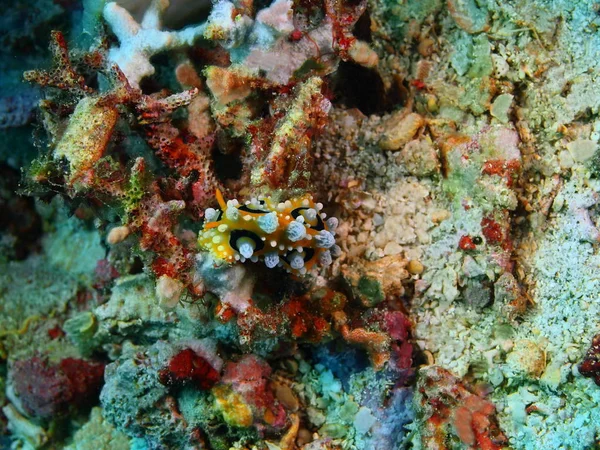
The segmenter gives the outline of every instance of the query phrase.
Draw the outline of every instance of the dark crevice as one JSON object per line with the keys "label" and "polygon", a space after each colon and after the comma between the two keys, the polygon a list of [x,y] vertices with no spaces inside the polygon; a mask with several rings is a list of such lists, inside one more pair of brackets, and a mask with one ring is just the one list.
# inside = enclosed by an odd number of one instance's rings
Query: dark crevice
{"label": "dark crevice", "polygon": [[30,197],[15,195],[17,190],[21,172],[5,165],[0,165],[0,208],[2,212],[0,216],[0,238],[13,243],[9,248],[1,249],[5,252],[11,253],[12,258],[19,260],[25,259],[30,252],[39,250],[39,238],[42,232],[42,222],[35,208],[35,200]]}
{"label": "dark crevice", "polygon": [[376,70],[366,68],[351,62],[341,62],[336,73],[332,78],[332,83],[334,95],[334,103],[340,104],[350,108],[358,108],[364,115],[379,114],[391,111],[399,103],[403,103],[400,89],[394,85],[390,90],[386,92],[382,78]]}
{"label": "dark crevice", "polygon": [[370,15],[368,9],[358,20],[354,28],[353,33],[356,38],[363,41],[370,42],[372,41],[371,24],[371,20]]}
{"label": "dark crevice", "polygon": [[232,152],[224,153],[220,151],[218,146],[215,146],[212,153],[212,156],[214,164],[214,169],[217,176],[222,183],[228,180],[239,180],[242,174],[243,166],[240,153],[238,152]]}
{"label": "dark crevice", "polygon": [[144,77],[140,82],[140,88],[144,94],[149,95],[159,92],[167,85],[167,87],[174,91],[178,90],[178,84],[175,79],[171,59],[167,53],[160,53],[151,57],[150,62],[155,69],[155,73],[151,76]]}
{"label": "dark crevice", "polygon": [[139,274],[143,273],[144,269],[144,264],[141,258],[139,257],[135,257],[129,269],[129,274],[132,275]]}

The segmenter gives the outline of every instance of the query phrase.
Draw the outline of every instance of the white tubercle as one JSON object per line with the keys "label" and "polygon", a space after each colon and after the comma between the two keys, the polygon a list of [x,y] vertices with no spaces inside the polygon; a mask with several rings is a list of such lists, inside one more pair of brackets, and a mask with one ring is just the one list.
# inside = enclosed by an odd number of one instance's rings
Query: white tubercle
{"label": "white tubercle", "polygon": [[328,266],[332,264],[332,256],[329,250],[326,250],[319,255],[319,261],[322,266]]}
{"label": "white tubercle", "polygon": [[228,206],[225,212],[225,215],[228,220],[233,221],[237,221],[239,217],[239,213],[238,209],[234,207]]}
{"label": "white tubercle", "polygon": [[304,262],[303,258],[300,254],[296,252],[292,252],[289,258],[289,263],[291,268],[298,270],[303,268],[304,266]]}
{"label": "white tubercle", "polygon": [[303,224],[299,222],[293,221],[288,226],[286,230],[286,235],[289,240],[293,242],[296,242],[304,238],[306,234],[306,229]]}
{"label": "white tubercle", "polygon": [[255,244],[253,240],[247,237],[241,237],[236,242],[239,252],[244,258],[251,258],[253,254],[255,248]]}
{"label": "white tubercle", "polygon": [[333,235],[333,234],[326,230],[321,230],[318,235],[315,236],[315,239],[317,247],[322,248],[331,248],[334,244],[335,246],[335,239]]}
{"label": "white tubercle", "polygon": [[218,211],[213,208],[207,208],[205,211],[205,218],[206,222],[211,222],[216,221],[219,215],[219,211]]}
{"label": "white tubercle", "polygon": [[326,222],[329,229],[332,233],[335,232],[339,224],[339,222],[337,218],[335,217],[330,217]]}
{"label": "white tubercle", "polygon": [[279,264],[280,260],[279,255],[275,252],[271,252],[264,255],[264,262],[267,267],[269,268],[273,268],[277,266]]}

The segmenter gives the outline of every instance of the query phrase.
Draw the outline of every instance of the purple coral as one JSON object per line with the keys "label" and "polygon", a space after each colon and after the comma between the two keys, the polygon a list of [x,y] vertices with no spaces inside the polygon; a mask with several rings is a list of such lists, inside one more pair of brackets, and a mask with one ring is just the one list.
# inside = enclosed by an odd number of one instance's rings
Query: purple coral
{"label": "purple coral", "polygon": [[31,358],[17,361],[13,364],[10,375],[15,394],[19,397],[23,410],[29,415],[43,419],[50,419],[58,415],[65,414],[71,405],[78,406],[87,406],[91,399],[96,398],[103,382],[104,364],[73,358],[66,358],[58,363],[51,363],[47,358],[35,355]]}
{"label": "purple coral", "polygon": [[592,343],[584,359],[579,367],[579,371],[583,376],[587,377],[592,378],[597,385],[600,386],[600,334],[598,334],[592,339]]}
{"label": "purple coral", "polygon": [[34,111],[37,106],[39,99],[38,93],[32,90],[28,90],[17,95],[4,97],[0,98],[0,129],[3,129],[23,126],[30,122],[34,114]]}

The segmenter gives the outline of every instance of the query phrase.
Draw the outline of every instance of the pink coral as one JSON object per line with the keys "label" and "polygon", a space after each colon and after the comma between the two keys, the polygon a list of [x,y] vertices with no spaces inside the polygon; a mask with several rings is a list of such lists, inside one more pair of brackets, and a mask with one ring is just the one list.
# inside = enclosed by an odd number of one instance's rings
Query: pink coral
{"label": "pink coral", "polygon": [[0,129],[23,126],[27,124],[32,118],[39,99],[34,91],[26,91],[17,95],[4,97],[0,97]]}
{"label": "pink coral", "polygon": [[269,377],[271,374],[271,368],[267,362],[254,355],[245,355],[237,362],[229,362],[225,367],[224,373],[221,382],[230,384],[235,392],[242,395],[246,403],[250,405],[254,412],[254,417],[262,417],[265,422],[272,426],[279,428],[284,426],[286,415],[283,406],[276,401],[272,391],[269,387]]}
{"label": "pink coral", "polygon": [[[495,414],[495,405],[476,393],[464,382],[448,371],[438,366],[430,366],[421,370],[419,382],[417,388],[420,395],[421,408],[425,423],[422,438],[422,445],[426,448],[447,448],[445,444],[452,429],[459,439],[466,445],[487,450],[500,450],[507,443],[507,439],[500,429]],[[446,426],[452,424],[452,428]]]}
{"label": "pink coral", "polygon": [[408,337],[408,333],[411,326],[409,319],[400,311],[387,311],[384,316],[385,326],[392,339],[397,340],[405,341]]}

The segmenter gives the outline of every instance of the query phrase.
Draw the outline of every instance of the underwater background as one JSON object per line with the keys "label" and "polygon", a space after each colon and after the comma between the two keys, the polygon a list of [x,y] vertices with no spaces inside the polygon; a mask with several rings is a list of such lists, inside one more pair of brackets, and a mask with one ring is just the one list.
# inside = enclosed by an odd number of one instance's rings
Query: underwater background
{"label": "underwater background", "polygon": [[5,0],[0,17],[0,449],[212,449],[217,450],[600,449],[600,2],[557,0]]}

